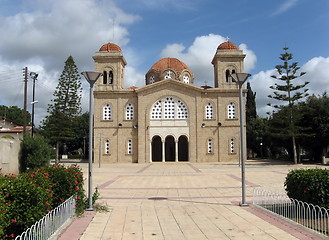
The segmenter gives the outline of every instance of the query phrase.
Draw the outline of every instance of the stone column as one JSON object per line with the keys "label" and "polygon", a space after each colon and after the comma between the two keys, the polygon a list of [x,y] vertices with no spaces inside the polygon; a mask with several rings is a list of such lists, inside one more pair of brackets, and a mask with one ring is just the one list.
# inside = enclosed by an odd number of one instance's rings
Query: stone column
{"label": "stone column", "polygon": [[175,162],[178,162],[178,140],[175,139]]}
{"label": "stone column", "polygon": [[165,140],[162,140],[162,162],[165,162]]}

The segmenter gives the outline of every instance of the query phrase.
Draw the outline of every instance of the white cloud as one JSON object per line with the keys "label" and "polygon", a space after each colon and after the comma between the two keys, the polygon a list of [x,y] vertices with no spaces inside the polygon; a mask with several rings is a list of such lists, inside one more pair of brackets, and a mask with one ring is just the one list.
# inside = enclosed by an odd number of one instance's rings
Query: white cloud
{"label": "white cloud", "polygon": [[283,4],[281,4],[277,10],[271,15],[273,16],[278,15],[285,12],[297,4],[299,0],[285,0]]}
{"label": "white cloud", "polygon": [[[222,36],[214,34],[208,34],[210,35],[196,37],[194,41],[191,46],[187,48],[182,44],[176,43],[167,45],[161,52],[161,57],[174,57],[179,59],[185,63],[195,74],[195,85],[204,85],[204,81],[208,81],[207,85],[213,85],[213,66],[211,62],[215,54],[217,47],[222,43],[226,41],[226,38]],[[249,71],[253,69],[257,60],[256,56],[252,50],[249,50],[246,44],[241,44],[240,49],[244,51],[247,56],[245,60],[245,71]]]}
{"label": "white cloud", "polygon": [[310,82],[307,86],[308,89],[310,94],[320,95],[325,91],[329,93],[329,57],[326,58],[322,57],[315,57],[310,60],[301,67],[302,72],[303,71],[307,73],[300,78],[303,79],[301,80]]}
{"label": "white cloud", "polygon": [[243,51],[246,56],[244,62],[244,71],[246,72],[250,72],[255,67],[257,60],[257,58],[255,54],[252,50],[248,49],[248,46],[245,44],[240,44],[239,47],[239,49]]}
{"label": "white cloud", "polygon": [[[140,17],[136,15],[126,13],[117,7],[112,0],[102,0],[98,1],[92,0],[51,0],[47,1],[39,0],[27,0],[22,3],[26,11],[10,16],[0,16],[0,30],[5,37],[1,38],[0,45],[0,104],[23,106],[23,87],[21,69],[27,65],[30,71],[38,72],[39,76],[36,86],[36,99],[40,102],[35,107],[35,119],[37,124],[46,114],[46,110],[58,82],[58,78],[63,69],[64,63],[68,56],[72,55],[80,71],[93,70],[93,61],[91,57],[103,44],[110,41],[125,46],[129,41],[129,33],[125,25],[139,21]],[[88,110],[85,98],[89,96],[88,87],[82,79],[84,89],[83,93],[82,106],[84,111]],[[8,84],[6,77],[8,72],[17,72],[14,79]],[[29,81],[28,96],[31,97],[31,81]],[[30,112],[30,104],[27,108]]]}
{"label": "white cloud", "polygon": [[257,113],[259,116],[266,117],[266,113],[273,111],[272,107],[267,106],[267,105],[270,101],[271,100],[267,97],[272,93],[272,91],[269,87],[269,86],[274,85],[274,79],[270,77],[275,74],[276,70],[274,69],[270,69],[272,70],[262,71],[256,74],[252,75],[253,76],[249,79],[251,87],[254,93],[256,92],[256,101]]}
{"label": "white cloud", "polygon": [[145,85],[145,77],[143,73],[138,72],[135,68],[130,66],[126,66],[125,71],[125,87],[128,88],[132,86],[140,87]]}
{"label": "white cloud", "polygon": [[0,24],[0,31],[6,34],[6,38],[3,38],[0,43],[0,51],[3,57],[9,60],[26,60],[36,56],[41,56],[47,59],[47,68],[56,67],[61,66],[62,62],[70,55],[79,60],[79,65],[86,66],[90,64],[90,55],[104,43],[113,40],[113,19],[115,19],[114,36],[114,41],[122,46],[129,41],[127,29],[122,25],[132,23],[139,20],[138,16],[126,14],[120,9],[118,9],[110,0],[106,8],[92,0],[60,0],[56,1],[47,1],[48,5],[35,1],[29,1],[36,9],[30,12],[18,13],[17,15],[3,18]]}

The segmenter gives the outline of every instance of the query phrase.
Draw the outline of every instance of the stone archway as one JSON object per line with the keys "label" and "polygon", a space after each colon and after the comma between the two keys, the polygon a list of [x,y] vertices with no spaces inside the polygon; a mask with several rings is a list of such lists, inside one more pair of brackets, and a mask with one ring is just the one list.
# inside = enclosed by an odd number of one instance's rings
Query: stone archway
{"label": "stone archway", "polygon": [[162,161],[162,141],[160,136],[154,136],[152,139],[152,162],[157,162]]}
{"label": "stone archway", "polygon": [[175,161],[175,154],[176,156],[175,149],[175,140],[173,136],[170,135],[166,137],[165,142],[165,159],[166,163],[168,161]]}
{"label": "stone archway", "polygon": [[189,155],[188,140],[186,136],[183,135],[179,137],[178,142],[178,161],[188,161],[189,159]]}

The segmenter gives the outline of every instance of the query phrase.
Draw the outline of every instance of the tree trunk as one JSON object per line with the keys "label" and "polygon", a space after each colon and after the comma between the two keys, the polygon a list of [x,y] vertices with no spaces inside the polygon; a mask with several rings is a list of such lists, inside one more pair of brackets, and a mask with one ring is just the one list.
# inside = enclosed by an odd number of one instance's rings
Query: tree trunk
{"label": "tree trunk", "polygon": [[298,163],[297,158],[297,154],[296,145],[295,136],[293,135],[292,137],[293,151],[294,164],[297,164]]}
{"label": "tree trunk", "polygon": [[57,140],[56,145],[56,156],[55,163],[58,164],[59,162],[59,143]]}

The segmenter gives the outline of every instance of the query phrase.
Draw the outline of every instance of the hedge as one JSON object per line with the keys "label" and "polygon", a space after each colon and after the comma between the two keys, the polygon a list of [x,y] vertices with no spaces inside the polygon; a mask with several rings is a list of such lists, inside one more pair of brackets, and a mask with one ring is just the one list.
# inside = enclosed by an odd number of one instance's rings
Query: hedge
{"label": "hedge", "polygon": [[300,169],[296,170],[289,172],[284,183],[287,194],[290,198],[292,198],[315,205],[322,207],[329,208],[329,170],[325,169]]}
{"label": "hedge", "polygon": [[50,211],[71,196],[75,194],[77,203],[76,208],[76,213],[81,214],[86,207],[87,200],[83,188],[83,175],[81,169],[76,165],[72,165],[68,167],[61,165],[51,165],[44,168],[40,168],[32,170],[17,176],[12,174],[4,175],[0,173],[0,239],[13,239],[35,223]]}

